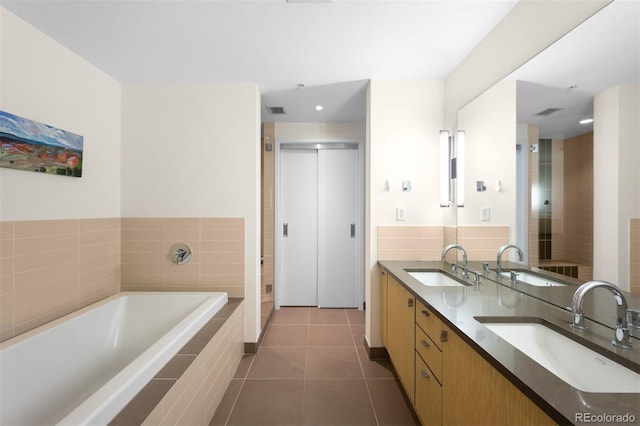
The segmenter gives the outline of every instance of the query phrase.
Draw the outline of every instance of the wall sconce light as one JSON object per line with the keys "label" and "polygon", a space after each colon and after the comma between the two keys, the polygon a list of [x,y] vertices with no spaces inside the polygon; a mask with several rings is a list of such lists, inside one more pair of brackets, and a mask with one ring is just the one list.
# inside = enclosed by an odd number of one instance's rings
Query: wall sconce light
{"label": "wall sconce light", "polygon": [[447,130],[441,130],[440,133],[439,145],[440,167],[440,207],[449,207],[451,202],[450,170],[451,150],[451,139]]}
{"label": "wall sconce light", "polygon": [[464,207],[465,195],[464,187],[465,159],[465,132],[461,130],[457,130],[457,136],[456,175],[456,198],[458,207]]}

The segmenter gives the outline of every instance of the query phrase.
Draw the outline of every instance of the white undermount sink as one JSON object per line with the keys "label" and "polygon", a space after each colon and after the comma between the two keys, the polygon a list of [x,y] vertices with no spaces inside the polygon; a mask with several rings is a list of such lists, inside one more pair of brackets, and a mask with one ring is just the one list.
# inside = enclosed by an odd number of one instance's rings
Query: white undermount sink
{"label": "white undermount sink", "polygon": [[463,286],[465,285],[443,274],[438,272],[413,271],[407,271],[410,275],[416,279],[422,284],[428,286],[440,287],[447,286]]}
{"label": "white undermount sink", "polygon": [[539,323],[482,323],[491,331],[522,352],[552,373],[573,387],[582,391],[600,393],[640,393],[640,374],[633,371]]}
{"label": "white undermount sink", "polygon": [[[525,272],[519,271],[513,271],[517,273],[517,280],[524,282],[531,285],[538,286],[566,286],[566,284],[552,280],[546,277],[543,277]],[[510,272],[502,272],[502,277],[510,278]]]}

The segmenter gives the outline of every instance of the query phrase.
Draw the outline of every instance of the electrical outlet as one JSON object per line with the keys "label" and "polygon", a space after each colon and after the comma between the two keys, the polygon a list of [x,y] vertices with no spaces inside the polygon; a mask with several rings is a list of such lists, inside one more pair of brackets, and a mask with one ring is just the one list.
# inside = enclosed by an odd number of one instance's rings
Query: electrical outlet
{"label": "electrical outlet", "polygon": [[397,207],[396,210],[396,220],[399,221],[405,221],[406,219],[406,212],[404,208],[402,207]]}
{"label": "electrical outlet", "polygon": [[482,207],[484,208],[481,208],[481,221],[485,222],[489,222],[490,220],[490,208],[486,207]]}

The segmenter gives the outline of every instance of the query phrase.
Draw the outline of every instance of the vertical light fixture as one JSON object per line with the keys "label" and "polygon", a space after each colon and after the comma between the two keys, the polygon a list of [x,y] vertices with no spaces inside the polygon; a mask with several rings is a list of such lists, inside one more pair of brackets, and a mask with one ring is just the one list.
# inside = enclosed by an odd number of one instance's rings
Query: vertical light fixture
{"label": "vertical light fixture", "polygon": [[462,130],[457,130],[457,141],[456,170],[457,174],[456,183],[456,199],[458,207],[464,207],[465,195],[464,187],[465,159],[465,132]]}
{"label": "vertical light fixture", "polygon": [[439,143],[440,147],[440,207],[449,207],[451,198],[450,174],[451,144],[449,133],[447,130],[440,130],[440,139]]}

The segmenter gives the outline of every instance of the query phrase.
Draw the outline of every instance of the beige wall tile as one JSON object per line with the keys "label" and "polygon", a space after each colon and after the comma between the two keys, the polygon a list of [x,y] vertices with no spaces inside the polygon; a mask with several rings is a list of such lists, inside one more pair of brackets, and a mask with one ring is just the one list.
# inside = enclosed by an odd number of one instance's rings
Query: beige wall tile
{"label": "beige wall tile", "polygon": [[36,237],[51,235],[74,234],[78,232],[78,220],[47,220],[45,221],[19,221],[15,222],[15,238],[17,239],[21,238]]}
{"label": "beige wall tile", "polygon": [[[244,297],[244,218],[101,218],[94,219],[0,222],[0,293],[2,297],[0,316],[4,322],[0,327],[0,338],[6,339],[122,290],[167,290],[171,289],[228,291],[232,297]],[[190,242],[195,254],[191,263],[179,266],[172,263],[168,254],[170,245],[178,241]],[[204,261],[208,262],[202,271],[199,263]]]}
{"label": "beige wall tile", "polygon": [[18,273],[34,269],[38,269],[44,267],[74,260],[78,258],[78,247],[72,247],[64,249],[45,252],[19,256],[16,256],[14,262],[14,267],[15,273]]}
{"label": "beige wall tile", "polygon": [[120,230],[121,226],[121,222],[120,218],[103,218],[99,219],[78,219],[79,229],[80,233],[96,231],[114,229]]}
{"label": "beige wall tile", "polygon": [[14,246],[16,256],[26,255],[43,252],[58,250],[66,248],[78,247],[78,233],[72,233],[70,234],[64,234],[41,236],[35,237],[19,238],[15,239]]}
{"label": "beige wall tile", "polygon": [[[120,218],[105,218],[101,219],[57,220],[13,222],[0,223],[7,236],[13,230],[12,250],[15,246],[15,254],[10,257],[12,269],[3,278],[4,282],[8,276],[16,292],[12,294],[15,305],[13,309],[14,326],[10,332],[5,331],[2,336],[3,339],[28,330],[119,291],[120,287]],[[3,308],[0,315],[7,317]]]}
{"label": "beige wall tile", "polygon": [[201,243],[201,248],[202,252],[235,252],[244,254],[244,240],[230,241],[220,241],[202,240]]}
{"label": "beige wall tile", "polygon": [[78,258],[81,260],[85,260],[94,258],[99,256],[111,254],[120,252],[120,241],[109,241],[105,242],[88,245],[83,245],[79,247],[79,251]]}
{"label": "beige wall tile", "polygon": [[201,225],[203,230],[223,229],[230,230],[242,231],[242,235],[244,232],[244,218],[201,218]]}
{"label": "beige wall tile", "polygon": [[163,229],[164,225],[165,218],[124,218],[124,216],[121,220],[121,228],[129,230],[129,229],[150,228],[154,228]]}
{"label": "beige wall tile", "polygon": [[10,221],[6,221],[4,222],[0,222],[0,240],[13,240],[15,237],[15,227],[14,222]]}
{"label": "beige wall tile", "polygon": [[89,245],[115,241],[120,242],[121,236],[120,229],[112,228],[108,229],[81,232],[79,244],[82,245]]}
{"label": "beige wall tile", "polygon": [[17,290],[23,290],[33,286],[41,285],[53,281],[64,279],[69,279],[73,277],[77,277],[79,272],[79,263],[75,259],[69,262],[57,263],[37,269],[33,269],[23,272],[14,274],[14,285]]}
{"label": "beige wall tile", "polygon": [[204,227],[201,231],[201,239],[204,241],[244,241],[244,231],[241,231],[233,229],[204,229]]}
{"label": "beige wall tile", "polygon": [[166,218],[164,222],[164,227],[168,229],[195,229],[200,230],[200,218]]}

